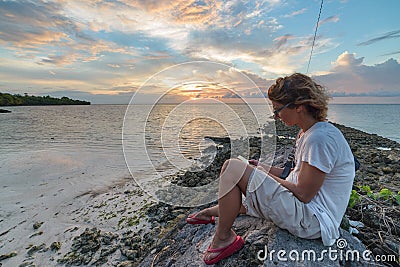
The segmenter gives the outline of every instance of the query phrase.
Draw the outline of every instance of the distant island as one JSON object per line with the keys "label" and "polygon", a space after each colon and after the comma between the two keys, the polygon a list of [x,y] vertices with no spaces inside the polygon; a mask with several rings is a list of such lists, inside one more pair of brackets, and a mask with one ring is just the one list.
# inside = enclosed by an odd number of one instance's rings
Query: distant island
{"label": "distant island", "polygon": [[0,106],[24,106],[47,105],[90,105],[91,103],[87,101],[75,100],[68,98],[69,97],[56,98],[48,96],[36,96],[25,94],[23,96],[18,94],[0,93]]}

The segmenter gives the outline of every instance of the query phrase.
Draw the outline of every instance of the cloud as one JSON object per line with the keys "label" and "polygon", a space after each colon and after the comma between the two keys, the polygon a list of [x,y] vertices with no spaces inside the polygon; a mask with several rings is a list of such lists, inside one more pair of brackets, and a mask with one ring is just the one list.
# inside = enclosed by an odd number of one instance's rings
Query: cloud
{"label": "cloud", "polygon": [[[60,7],[55,4],[38,6],[31,2],[13,2],[8,1],[0,3],[0,15],[2,18],[2,22],[0,25],[0,39],[3,44],[7,44],[18,47],[25,48],[34,48],[41,45],[61,41],[63,38],[66,42],[68,39],[68,35],[64,32],[58,31],[56,26],[65,23],[65,22],[62,16],[57,15],[58,11]],[[53,20],[48,20],[50,16]]]}
{"label": "cloud", "polygon": [[85,33],[86,26],[73,18],[66,16],[62,0],[59,4],[55,2],[49,3],[41,1],[32,2],[30,1],[19,2],[15,1],[6,1],[0,3],[0,15],[3,19],[0,25],[0,43],[10,50],[15,51],[15,55],[21,58],[37,60],[39,65],[49,64],[62,66],[72,64],[76,62],[88,62],[99,59],[101,53],[118,53],[135,55],[138,52],[131,48],[120,46],[112,42],[95,38]]}
{"label": "cloud", "polygon": [[358,46],[364,46],[368,45],[381,41],[389,39],[399,38],[400,36],[400,30],[395,30],[397,31],[392,31],[384,34],[381,36],[368,40],[364,42],[359,43]]}
{"label": "cloud", "polygon": [[360,66],[362,63],[364,59],[363,57],[358,59],[355,58],[355,54],[349,54],[346,50],[345,52],[338,56],[338,57],[335,63],[334,62],[335,68],[345,67],[349,67]]}
{"label": "cloud", "polygon": [[294,39],[294,36],[290,34],[285,34],[287,35],[280,36],[274,39],[276,48],[278,49],[284,45],[287,44],[287,43],[289,40]]}
{"label": "cloud", "polygon": [[112,9],[105,2],[96,1],[97,10],[87,1],[72,1],[65,2],[65,8],[70,16],[83,23],[89,25],[91,30],[98,32],[104,31],[109,32],[116,31],[126,33],[141,33],[148,37],[164,39],[169,47],[182,53],[190,46],[192,33],[208,36],[209,31],[225,31],[237,38],[239,34],[232,32],[236,30],[250,34],[253,28],[275,31],[283,27],[274,17],[263,21],[262,16],[266,16],[273,6],[278,5],[280,1],[249,1],[239,0],[226,2],[217,0],[198,1],[194,0],[160,1],[141,1],[121,0],[113,3]]}
{"label": "cloud", "polygon": [[[369,66],[364,64],[362,57],[358,58],[355,53],[345,52],[338,56],[336,61],[332,63],[332,67],[328,73],[314,75],[313,78],[328,88],[329,92],[334,96],[360,96],[391,97],[400,96],[400,65],[398,61],[390,59],[382,63]],[[185,88],[178,88],[174,91],[181,91],[181,93],[192,94],[197,97],[228,98],[237,98],[239,97],[256,98],[264,97],[269,86],[275,81],[276,75],[271,79],[262,78],[259,74],[246,71],[240,71],[245,75],[261,89],[261,93],[256,87],[237,71],[232,68],[222,71],[217,71],[208,69],[205,73],[210,73],[212,76],[207,77],[202,74],[205,70],[191,68],[180,72],[185,76],[173,75],[175,80],[171,80],[171,86],[186,79],[187,74],[198,75],[199,80],[210,81],[206,84]],[[63,96],[62,94],[75,98],[87,100],[93,103],[115,103],[124,104],[128,103],[134,92],[137,90],[138,86],[123,79],[120,81],[115,80],[112,86],[106,84],[102,85],[98,83],[97,87],[104,86],[105,90],[91,90],[91,93],[79,91],[60,90],[62,91],[57,93],[50,90],[59,84],[53,79],[47,86],[51,86],[44,94],[49,94],[48,91],[53,96]],[[166,91],[168,84],[162,85],[157,79],[143,87],[136,97],[136,102],[147,102],[154,98],[157,93]],[[178,93],[170,92],[168,101],[179,100],[179,96],[184,97]],[[238,94],[225,90],[222,84],[229,85],[228,88],[234,89]],[[66,83],[61,76],[60,83]],[[54,76],[61,75],[60,73],[52,74]],[[155,90],[156,86],[160,88]],[[76,85],[79,84],[77,79]],[[219,83],[212,83],[216,81]]]}
{"label": "cloud", "polygon": [[95,62],[88,62],[86,68],[76,68],[68,67],[60,68],[43,64],[38,67],[36,62],[21,62],[17,60],[4,59],[0,64],[1,71],[0,76],[2,83],[0,86],[0,91],[11,90],[17,93],[23,93],[27,91],[37,94],[51,91],[71,89],[72,90],[80,90],[90,92],[109,94],[114,94],[120,92],[134,91],[144,80],[146,76],[140,76],[144,74],[141,69],[134,72],[139,75],[134,77],[132,70],[114,69],[106,65],[98,67],[93,71],[88,65],[99,65]]}
{"label": "cloud", "polygon": [[319,27],[320,26],[327,23],[333,22],[335,23],[339,21],[340,20],[338,16],[334,15],[335,16],[331,16],[325,19],[320,21],[319,23]]}
{"label": "cloud", "polygon": [[[267,35],[275,32],[283,27],[278,19],[268,15],[274,7],[279,6],[282,1],[252,1],[238,0],[226,2],[218,0],[199,1],[195,0],[159,1],[130,0],[108,1],[94,0],[82,1],[72,0],[68,1],[56,0],[50,3],[39,0],[35,2],[0,2],[6,23],[4,23],[0,40],[8,44],[8,49],[13,49],[18,57],[35,60],[39,65],[71,66],[75,64],[94,62],[130,67],[123,62],[128,60],[139,62],[148,60],[158,51],[167,54],[163,58],[156,56],[151,59],[167,62],[176,62],[175,56],[178,55],[179,61],[194,59],[206,59],[229,63],[237,60],[266,67],[269,71],[274,69],[268,57],[275,52],[271,49],[267,52],[264,47],[273,41]],[[284,59],[285,55],[301,54],[303,50],[288,44],[289,33],[286,38],[276,42],[280,49],[274,57],[284,64],[289,61]],[[120,61],[107,62],[107,56],[113,57],[117,54],[130,56]],[[280,68],[289,71],[294,68],[282,67]],[[111,38],[118,34],[119,38]],[[127,41],[122,45],[122,39]],[[285,49],[291,50],[286,54]]]}
{"label": "cloud", "polygon": [[294,17],[301,14],[305,13],[307,10],[308,9],[304,8],[299,10],[298,10],[286,15],[284,15],[285,18],[289,18]]}
{"label": "cloud", "polygon": [[380,55],[382,56],[386,56],[400,54],[400,51],[393,51],[395,52],[391,52],[386,54]]}
{"label": "cloud", "polygon": [[[398,97],[400,96],[400,66],[399,62],[394,59],[390,59],[384,62],[370,66],[363,63],[364,57],[357,58],[355,53],[345,52],[338,56],[336,61],[332,63],[332,67],[329,72],[313,75],[313,78],[322,84],[327,87],[332,96],[343,97],[343,96]],[[270,85],[274,83],[275,79],[265,79],[254,73],[241,71],[256,83],[263,93],[263,95],[258,94],[254,94],[254,90],[242,91],[242,96],[251,97],[259,97],[266,96],[266,92]],[[233,97],[228,94],[223,97]]]}
{"label": "cloud", "polygon": [[[200,33],[193,36],[189,44],[191,48],[186,50],[187,57],[198,59],[204,59],[222,62],[228,64],[235,62],[241,62],[245,64],[254,66],[253,71],[257,69],[259,73],[268,76],[274,76],[292,73],[297,69],[301,67],[309,53],[312,41],[312,36],[297,36],[289,33],[273,38],[267,39],[262,31],[254,33],[250,36],[235,36],[226,31],[220,30],[209,30],[207,35]],[[337,46],[331,39],[318,36],[315,46],[315,53],[321,53]],[[230,45],[235,42],[234,46]]]}
{"label": "cloud", "polygon": [[345,52],[338,56],[336,61],[332,63],[332,68],[328,74],[313,76],[318,80],[322,82],[329,90],[333,96],[400,96],[400,63],[394,59],[390,59],[382,63],[371,66],[363,64],[363,57],[357,59],[355,53]]}

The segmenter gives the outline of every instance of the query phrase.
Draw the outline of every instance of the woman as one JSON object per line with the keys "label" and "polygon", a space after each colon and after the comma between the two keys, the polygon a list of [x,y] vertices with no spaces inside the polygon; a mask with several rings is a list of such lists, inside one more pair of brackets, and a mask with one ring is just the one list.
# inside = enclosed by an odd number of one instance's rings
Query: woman
{"label": "woman", "polygon": [[[291,172],[286,180],[279,178],[283,169],[264,165],[255,160],[249,160],[250,165],[236,159],[227,160],[222,167],[220,178],[218,205],[203,210],[188,217],[187,222],[193,224],[202,224],[214,222],[214,216],[219,216],[217,229],[212,242],[204,256],[205,264],[213,264],[231,255],[243,247],[244,241],[231,228],[238,214],[247,214],[253,216],[270,219],[278,226],[301,238],[313,239],[321,237],[324,245],[331,246],[339,236],[339,226],[347,206],[355,174],[353,155],[347,142],[341,132],[331,124],[326,121],[329,97],[323,87],[307,76],[299,73],[279,79],[268,89],[268,97],[272,102],[275,118],[281,119],[286,125],[291,126],[297,125],[301,129],[296,140],[295,167]],[[246,196],[242,204],[242,193]]]}

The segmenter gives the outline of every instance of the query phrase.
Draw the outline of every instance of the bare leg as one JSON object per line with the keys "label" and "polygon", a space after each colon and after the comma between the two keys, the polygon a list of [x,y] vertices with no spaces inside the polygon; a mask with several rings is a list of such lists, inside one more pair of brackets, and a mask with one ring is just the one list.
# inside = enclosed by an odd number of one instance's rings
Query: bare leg
{"label": "bare leg", "polygon": [[[212,216],[218,217],[219,215],[219,205],[215,205],[215,206],[210,207],[202,210],[196,213],[190,215],[188,216],[192,217],[187,219],[189,220],[192,218],[200,219],[201,220],[209,220],[211,217]],[[240,208],[239,213],[238,215],[242,214],[246,214],[247,212],[244,206],[241,204]]]}
{"label": "bare leg", "polygon": [[[230,162],[234,162],[229,169],[231,172],[235,172],[235,174],[239,177],[240,180],[237,185],[239,186],[243,194],[246,194],[246,191],[248,180],[253,169],[253,166],[247,165],[235,159],[232,159],[225,162],[221,168],[220,181],[221,182],[223,174],[226,172],[226,169]],[[198,219],[203,220],[207,220],[211,218],[211,216],[219,216],[219,204],[211,207],[204,209],[197,213],[189,215],[189,217]],[[246,214],[246,208],[241,204],[238,214],[236,216],[240,214]],[[236,186],[236,183],[228,182],[228,186],[226,181],[224,187],[232,187]],[[228,173],[224,176],[231,176],[234,174],[228,174]],[[220,185],[220,191],[224,191],[221,188],[222,186]],[[243,175],[243,179],[240,179],[242,177]],[[235,165],[235,168],[232,166]],[[240,164],[236,163],[240,162]],[[230,180],[234,180],[233,178]]]}
{"label": "bare leg", "polygon": [[[211,248],[220,248],[225,247],[232,243],[236,238],[236,233],[231,228],[237,216],[244,208],[242,204],[242,193],[245,194],[250,175],[253,170],[253,167],[240,161],[241,160],[232,159],[225,162],[221,171],[219,193],[218,207],[216,210],[218,211],[219,219],[216,232],[212,241]],[[219,254],[206,252],[204,259],[211,259],[217,256]]]}

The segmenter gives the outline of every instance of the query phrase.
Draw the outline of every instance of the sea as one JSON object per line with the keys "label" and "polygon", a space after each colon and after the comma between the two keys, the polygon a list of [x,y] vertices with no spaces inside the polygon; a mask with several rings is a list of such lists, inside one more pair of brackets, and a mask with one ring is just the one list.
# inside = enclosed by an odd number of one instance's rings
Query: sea
{"label": "sea", "polygon": [[[19,196],[30,193],[29,185],[59,183],[61,179],[68,179],[69,184],[73,184],[77,195],[89,188],[101,187],[123,177],[138,176],[156,171],[172,172],[186,168],[199,158],[207,147],[216,145],[205,136],[229,136],[236,138],[257,135],[265,125],[272,122],[271,110],[263,105],[252,105],[234,104],[221,106],[212,104],[186,105],[159,104],[155,106],[145,105],[126,106],[122,105],[56,106],[32,106],[6,107],[13,112],[0,115],[0,203],[4,203]],[[334,104],[329,106],[328,120],[370,133],[374,133],[395,141],[400,142],[400,105],[392,104]]]}

